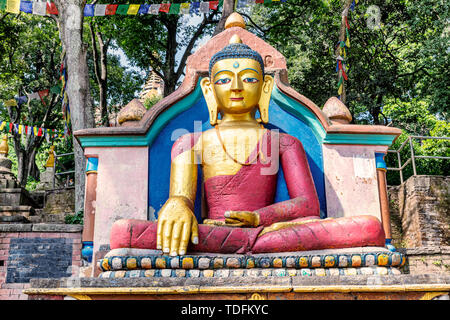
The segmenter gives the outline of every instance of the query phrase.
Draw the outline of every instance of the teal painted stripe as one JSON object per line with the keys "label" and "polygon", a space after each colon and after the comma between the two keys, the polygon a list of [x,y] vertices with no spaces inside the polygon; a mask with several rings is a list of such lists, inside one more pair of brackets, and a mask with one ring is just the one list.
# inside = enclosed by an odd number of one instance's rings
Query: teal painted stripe
{"label": "teal painted stripe", "polygon": [[313,112],[310,111],[306,106],[282,93],[276,86],[273,87],[271,99],[283,109],[288,112],[301,119],[306,124],[310,127],[316,138],[321,143],[326,135],[326,133],[322,125]]}
{"label": "teal painted stripe", "polygon": [[323,142],[329,144],[351,144],[374,145],[387,145],[387,146],[391,145],[397,135],[366,134],[327,134]]}
{"label": "teal painted stripe", "polygon": [[202,93],[200,85],[198,83],[195,90],[185,98],[181,100],[165,111],[158,116],[151,126],[149,131],[144,135],[138,136],[134,135],[112,136],[86,136],[78,137],[83,148],[88,147],[131,147],[150,146],[158,135],[159,133],[170,120],[191,107],[194,104],[202,97]]}
{"label": "teal painted stripe", "polygon": [[143,146],[147,146],[146,136],[84,136],[79,138],[80,142],[83,148],[88,147],[130,147]]}

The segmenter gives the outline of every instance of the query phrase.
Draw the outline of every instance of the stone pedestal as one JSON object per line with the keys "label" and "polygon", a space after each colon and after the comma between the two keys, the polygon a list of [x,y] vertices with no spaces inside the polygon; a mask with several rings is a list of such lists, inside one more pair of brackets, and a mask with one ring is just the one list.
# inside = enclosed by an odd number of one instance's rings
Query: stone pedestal
{"label": "stone pedestal", "polygon": [[151,278],[228,278],[304,276],[333,276],[356,275],[401,275],[400,269],[405,263],[405,258],[400,252],[392,252],[382,247],[361,247],[357,248],[262,254],[247,255],[241,254],[191,254],[183,256],[173,256],[162,255],[160,251],[154,250],[132,249],[114,249],[97,262],[97,267],[103,271],[98,277],[104,278],[126,278],[130,277]]}
{"label": "stone pedestal", "polygon": [[[55,186],[53,185],[54,179],[54,167],[46,167],[44,172],[41,173],[40,177],[40,181],[38,185],[36,186],[36,190],[43,190],[54,189]],[[57,181],[54,182],[57,183]]]}

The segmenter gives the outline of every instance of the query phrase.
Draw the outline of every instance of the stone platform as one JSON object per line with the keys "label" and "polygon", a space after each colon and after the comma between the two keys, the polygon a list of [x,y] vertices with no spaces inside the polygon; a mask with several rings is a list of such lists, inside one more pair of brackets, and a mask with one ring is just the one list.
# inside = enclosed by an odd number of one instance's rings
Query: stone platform
{"label": "stone platform", "polygon": [[23,292],[29,296],[29,300],[54,299],[105,300],[124,300],[128,299],[137,300],[210,300],[309,300],[416,300],[447,299],[450,291],[450,275],[427,274],[414,276],[402,274],[381,276],[377,275],[367,275],[316,277],[288,276],[282,277],[242,277],[220,278],[130,278],[77,278],[55,279],[32,279],[30,283],[31,287]]}

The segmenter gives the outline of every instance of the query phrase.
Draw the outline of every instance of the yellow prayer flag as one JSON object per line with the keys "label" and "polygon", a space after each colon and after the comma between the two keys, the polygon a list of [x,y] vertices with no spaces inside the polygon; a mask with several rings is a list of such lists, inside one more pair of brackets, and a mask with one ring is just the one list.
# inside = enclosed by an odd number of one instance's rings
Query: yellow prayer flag
{"label": "yellow prayer flag", "polygon": [[138,13],[140,6],[140,4],[130,4],[127,12],[128,15],[136,15]]}
{"label": "yellow prayer flag", "polygon": [[0,125],[0,131],[2,131],[6,124],[6,121],[3,121]]}
{"label": "yellow prayer flag", "polygon": [[20,134],[22,134],[22,131],[23,125],[19,125],[18,132]]}
{"label": "yellow prayer flag", "polygon": [[183,14],[189,14],[190,8],[190,3],[181,3],[180,9],[180,13]]}
{"label": "yellow prayer flag", "polygon": [[33,127],[33,131],[35,136],[37,136],[38,132],[38,128],[37,127]]}
{"label": "yellow prayer flag", "polygon": [[20,0],[7,0],[6,7],[6,12],[8,12],[18,14],[20,13]]}
{"label": "yellow prayer flag", "polygon": [[349,47],[350,47],[350,42],[348,37],[346,40],[346,46]]}
{"label": "yellow prayer flag", "polygon": [[11,99],[4,101],[4,105],[9,107],[13,106],[17,106],[17,101],[14,99]]}
{"label": "yellow prayer flag", "polygon": [[338,89],[338,94],[341,95],[343,91],[343,84],[341,84]]}
{"label": "yellow prayer flag", "polygon": [[355,4],[358,4],[358,1],[360,0],[355,0]]}

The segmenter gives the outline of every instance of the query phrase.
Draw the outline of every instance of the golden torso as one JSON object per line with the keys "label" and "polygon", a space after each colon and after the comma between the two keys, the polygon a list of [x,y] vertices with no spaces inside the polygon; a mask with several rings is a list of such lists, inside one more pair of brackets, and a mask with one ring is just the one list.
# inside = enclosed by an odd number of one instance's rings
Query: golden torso
{"label": "golden torso", "polygon": [[254,163],[256,156],[254,152],[265,130],[258,125],[246,123],[230,123],[222,126],[219,124],[217,129],[211,129],[204,132],[198,144],[201,144],[201,164],[204,180],[206,180],[212,177],[222,175],[233,175],[237,173],[244,163]]}

